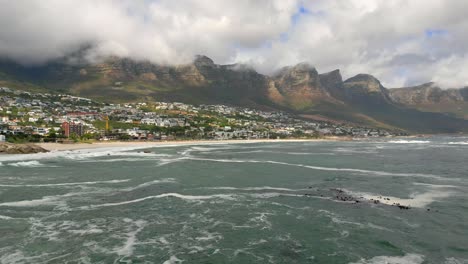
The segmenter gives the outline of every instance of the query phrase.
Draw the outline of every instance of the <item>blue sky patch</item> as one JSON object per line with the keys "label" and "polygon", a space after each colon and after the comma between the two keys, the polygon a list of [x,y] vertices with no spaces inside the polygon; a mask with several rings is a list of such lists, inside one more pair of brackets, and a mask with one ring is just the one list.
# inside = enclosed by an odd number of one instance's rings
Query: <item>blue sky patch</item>
{"label": "blue sky patch", "polygon": [[449,32],[447,30],[441,29],[429,29],[425,30],[425,36],[429,38],[440,36],[444,36],[448,34]]}

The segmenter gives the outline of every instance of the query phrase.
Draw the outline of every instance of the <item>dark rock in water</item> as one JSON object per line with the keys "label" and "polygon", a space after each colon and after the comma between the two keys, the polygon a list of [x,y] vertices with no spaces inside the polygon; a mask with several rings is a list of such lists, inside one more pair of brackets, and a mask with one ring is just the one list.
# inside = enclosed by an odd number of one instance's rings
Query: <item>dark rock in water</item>
{"label": "dark rock in water", "polygon": [[409,208],[411,207],[402,205],[398,205],[396,206],[400,209],[406,210],[411,209]]}
{"label": "dark rock in water", "polygon": [[40,153],[49,152],[49,151],[39,146],[32,144],[18,144],[4,143],[0,143],[0,154],[23,154]]}

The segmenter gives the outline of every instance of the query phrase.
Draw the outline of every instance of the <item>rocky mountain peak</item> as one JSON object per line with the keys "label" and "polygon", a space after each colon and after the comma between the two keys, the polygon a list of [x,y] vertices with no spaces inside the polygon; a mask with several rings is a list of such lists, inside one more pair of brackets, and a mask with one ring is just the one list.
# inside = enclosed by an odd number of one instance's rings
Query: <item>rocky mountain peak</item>
{"label": "rocky mountain peak", "polygon": [[349,89],[352,89],[364,93],[368,92],[373,93],[381,93],[386,89],[381,85],[380,81],[373,76],[368,74],[359,74],[355,76],[348,79],[344,82],[345,87]]}
{"label": "rocky mountain peak", "polygon": [[345,95],[343,87],[343,81],[342,76],[339,69],[333,71],[319,75],[320,82],[323,88],[325,89],[334,97],[341,100],[344,99]]}
{"label": "rocky mountain peak", "polygon": [[214,61],[210,58],[206,56],[202,55],[197,55],[195,58],[194,63],[198,68],[198,66],[207,67],[214,67],[215,65]]}
{"label": "rocky mountain peak", "polygon": [[330,72],[321,74],[319,76],[322,84],[342,84],[343,81],[342,76],[339,69],[337,69]]}

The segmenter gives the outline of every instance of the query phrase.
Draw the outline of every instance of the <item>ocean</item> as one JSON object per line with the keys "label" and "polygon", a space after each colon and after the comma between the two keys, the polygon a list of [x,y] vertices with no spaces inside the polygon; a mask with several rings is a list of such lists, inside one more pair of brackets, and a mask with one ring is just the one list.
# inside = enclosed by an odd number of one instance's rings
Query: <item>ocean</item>
{"label": "ocean", "polygon": [[336,142],[278,142],[235,144],[222,143],[162,146],[148,148],[126,147],[80,150],[24,155],[0,155],[0,263],[309,263],[445,263],[449,264],[468,263],[468,137],[439,137],[426,138],[382,139]]}

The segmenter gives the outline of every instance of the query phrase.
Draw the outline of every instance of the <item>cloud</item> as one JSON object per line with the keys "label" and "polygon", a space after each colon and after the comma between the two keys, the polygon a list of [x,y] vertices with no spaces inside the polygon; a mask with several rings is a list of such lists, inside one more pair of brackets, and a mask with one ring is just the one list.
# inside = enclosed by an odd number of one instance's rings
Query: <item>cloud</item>
{"label": "cloud", "polygon": [[14,0],[0,0],[0,56],[10,58],[24,64],[39,64],[68,55],[84,47],[91,47],[86,51],[85,60],[96,61],[110,55],[129,57],[140,60],[147,59],[155,63],[174,64],[188,63],[198,54],[205,54],[218,63],[246,62],[267,75],[284,66],[306,61],[314,65],[322,72],[340,68],[346,78],[362,72],[374,74],[388,87],[396,87],[434,81],[445,87],[458,87],[468,85],[468,33],[468,19],[465,14],[468,10],[468,2],[455,0],[375,0],[371,1],[351,0],[255,0],[221,0],[214,2],[210,0],[144,0],[140,1],[124,0]]}

